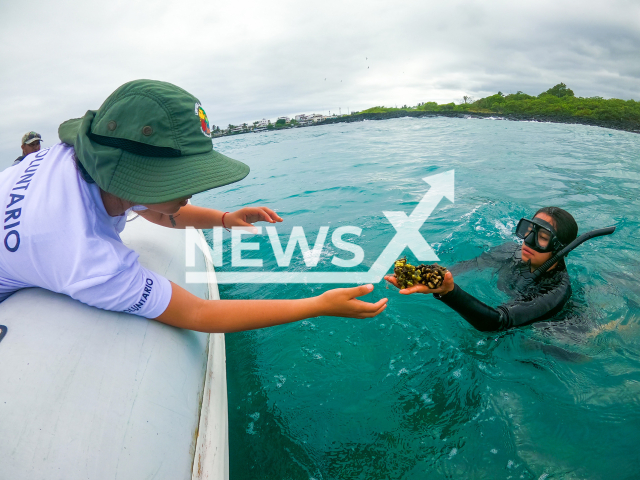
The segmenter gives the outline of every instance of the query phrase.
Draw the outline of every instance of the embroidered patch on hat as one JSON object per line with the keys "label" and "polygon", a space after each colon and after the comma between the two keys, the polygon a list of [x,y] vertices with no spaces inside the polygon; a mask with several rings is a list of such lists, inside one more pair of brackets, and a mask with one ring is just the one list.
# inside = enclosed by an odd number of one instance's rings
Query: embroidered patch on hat
{"label": "embroidered patch on hat", "polygon": [[199,103],[195,103],[195,114],[198,115],[200,121],[201,129],[204,135],[211,138],[211,133],[207,115],[202,107]]}

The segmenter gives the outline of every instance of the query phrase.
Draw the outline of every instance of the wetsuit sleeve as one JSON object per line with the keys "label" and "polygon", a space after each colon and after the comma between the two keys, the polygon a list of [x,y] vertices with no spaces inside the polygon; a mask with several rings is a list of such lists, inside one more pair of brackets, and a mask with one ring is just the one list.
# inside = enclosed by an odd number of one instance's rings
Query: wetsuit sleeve
{"label": "wetsuit sleeve", "polygon": [[456,283],[454,290],[443,296],[435,296],[440,300],[454,310],[476,329],[482,331],[498,331],[525,325],[549,318],[557,313],[571,296],[570,279],[566,275],[559,284],[553,288],[543,292],[528,301],[516,301],[501,305],[496,308],[488,306],[463,290]]}
{"label": "wetsuit sleeve", "polygon": [[482,331],[490,331],[503,330],[506,323],[503,311],[496,309],[485,304],[463,290],[455,283],[453,290],[445,295],[434,295],[434,297],[440,300],[455,311],[476,329]]}

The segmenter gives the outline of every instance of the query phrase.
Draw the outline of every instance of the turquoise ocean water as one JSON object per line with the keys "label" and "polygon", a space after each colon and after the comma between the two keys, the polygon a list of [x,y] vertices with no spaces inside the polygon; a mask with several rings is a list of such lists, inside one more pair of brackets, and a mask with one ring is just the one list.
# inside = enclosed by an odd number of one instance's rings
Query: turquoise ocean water
{"label": "turquoise ocean water", "polygon": [[[638,245],[640,204],[640,135],[584,126],[470,119],[407,118],[244,135],[215,140],[214,148],[251,166],[251,174],[241,182],[196,196],[194,203],[227,211],[251,204],[273,207],[286,221],[277,228],[284,247],[293,226],[303,226],[311,247],[321,226],[330,228],[317,268],[307,267],[298,248],[288,268],[278,267],[266,233],[246,240],[259,242],[260,251],[243,251],[243,258],[263,259],[265,270],[300,271],[367,271],[396,232],[382,211],[411,211],[430,188],[421,178],[455,169],[455,203],[443,200],[420,230],[445,266],[477,256],[493,246],[515,241],[513,230],[518,220],[545,205],[561,206],[574,214],[582,232],[610,225],[619,227],[613,236],[595,239],[579,247],[567,260],[575,295],[555,320],[501,333],[480,333],[429,295],[403,297],[380,281],[367,299],[390,298],[387,310],[373,320],[322,318],[226,336],[229,401],[230,470],[231,479],[328,479],[553,478],[628,479],[640,476],[640,294]],[[220,285],[221,298],[300,298],[320,293],[334,286],[317,284],[257,285]],[[331,231],[346,224],[362,228],[362,235],[344,238],[363,247],[365,258],[359,267],[343,270],[330,263],[334,255],[347,259],[352,256],[331,244]],[[490,271],[475,271],[455,278],[461,286],[491,306],[506,300]],[[230,239],[225,237],[225,264],[217,271],[231,271]]]}

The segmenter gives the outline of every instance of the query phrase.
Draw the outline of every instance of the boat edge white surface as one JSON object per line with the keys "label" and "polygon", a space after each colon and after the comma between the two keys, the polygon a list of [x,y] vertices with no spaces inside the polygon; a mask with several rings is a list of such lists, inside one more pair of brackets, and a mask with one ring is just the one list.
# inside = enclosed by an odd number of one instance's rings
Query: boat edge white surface
{"label": "boat edge white surface", "polygon": [[[210,334],[207,368],[196,450],[193,467],[192,480],[206,480],[229,479],[228,418],[228,409],[226,371],[226,355],[224,334]],[[220,300],[214,267],[209,257],[205,255],[209,293],[209,300]],[[199,235],[204,247],[207,248],[206,240],[200,230]]]}

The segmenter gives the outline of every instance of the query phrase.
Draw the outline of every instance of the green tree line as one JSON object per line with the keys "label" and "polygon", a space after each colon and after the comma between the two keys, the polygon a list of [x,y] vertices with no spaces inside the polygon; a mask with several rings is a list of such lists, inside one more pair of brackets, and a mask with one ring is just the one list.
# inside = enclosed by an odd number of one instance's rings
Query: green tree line
{"label": "green tree line", "polygon": [[400,111],[454,112],[509,114],[519,114],[529,116],[574,117],[588,118],[601,121],[611,121],[628,123],[640,129],[640,102],[633,100],[607,99],[600,97],[576,97],[573,91],[564,84],[560,83],[537,96],[529,95],[520,91],[514,94],[505,94],[501,92],[475,101],[466,96],[461,103],[438,104],[434,102],[425,102],[413,107],[393,108],[378,106],[360,112],[356,114],[377,113]]}

